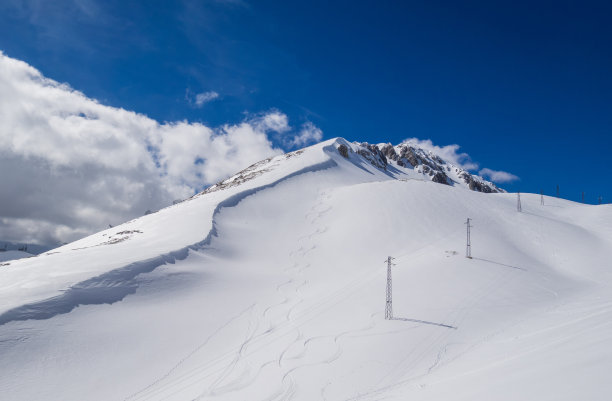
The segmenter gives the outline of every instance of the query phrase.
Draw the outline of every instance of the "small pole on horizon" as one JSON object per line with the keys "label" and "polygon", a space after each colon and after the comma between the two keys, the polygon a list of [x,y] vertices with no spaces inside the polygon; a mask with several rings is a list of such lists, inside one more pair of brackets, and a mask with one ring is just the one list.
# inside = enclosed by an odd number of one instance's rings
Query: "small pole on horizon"
{"label": "small pole on horizon", "polygon": [[393,320],[392,305],[392,277],[391,268],[394,264],[392,263],[393,257],[389,256],[385,262],[387,265],[387,282],[386,295],[386,299],[385,320]]}
{"label": "small pole on horizon", "polygon": [[517,210],[518,212],[522,212],[522,209],[520,196],[520,192],[517,192]]}
{"label": "small pole on horizon", "polygon": [[556,195],[559,199],[560,195],[560,191],[559,186],[557,183],[556,190]]}
{"label": "small pole on horizon", "polygon": [[601,206],[602,202],[603,199],[601,195],[598,197],[598,204],[600,204]]}
{"label": "small pole on horizon", "polygon": [[467,229],[466,248],[466,258],[472,258],[471,253],[471,235],[470,228],[472,227],[470,223],[471,219],[467,217],[467,220],[465,224],[467,225]]}
{"label": "small pole on horizon", "polygon": [[585,200],[585,195],[584,190],[581,194],[581,200],[583,204]]}
{"label": "small pole on horizon", "polygon": [[541,204],[543,207],[545,203],[544,202],[543,192],[541,189]]}

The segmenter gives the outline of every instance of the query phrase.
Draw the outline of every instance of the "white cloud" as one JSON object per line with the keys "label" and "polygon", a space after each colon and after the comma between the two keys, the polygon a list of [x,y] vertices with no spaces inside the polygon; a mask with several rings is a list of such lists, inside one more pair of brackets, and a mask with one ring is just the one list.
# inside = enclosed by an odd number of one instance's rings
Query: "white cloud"
{"label": "white cloud", "polygon": [[218,93],[214,91],[208,91],[200,93],[195,94],[188,88],[185,93],[185,98],[188,103],[193,107],[198,108],[202,108],[205,104],[214,100],[220,97]]}
{"label": "white cloud", "polygon": [[519,177],[513,174],[503,171],[496,171],[488,168],[484,168],[479,171],[479,175],[483,177],[488,177],[492,181],[498,183],[506,183],[515,181],[519,180]]}
{"label": "white cloud", "polygon": [[456,144],[448,145],[441,147],[434,145],[430,139],[423,140],[415,138],[404,139],[403,143],[412,143],[439,156],[445,160],[466,170],[473,170],[478,168],[478,164],[473,162],[468,154],[458,152],[460,146]]}
{"label": "white cloud", "polygon": [[162,124],[144,115],[118,108],[103,105],[66,85],[46,78],[37,70],[25,63],[8,57],[0,52],[0,170],[2,177],[0,184],[0,239],[21,242],[45,242],[70,241],[100,229],[141,215],[148,209],[156,209],[170,204],[174,199],[185,198],[204,186],[218,181],[259,160],[283,152],[271,143],[269,135],[291,136],[291,130],[287,116],[277,110],[248,118],[240,123],[211,128],[202,124],[183,121]]}
{"label": "white cloud", "polygon": [[308,144],[321,141],[323,134],[320,129],[310,122],[306,122],[302,127],[300,131],[294,138],[289,141],[291,147],[302,147]]}
{"label": "white cloud", "polygon": [[260,130],[266,132],[285,133],[291,130],[288,120],[288,118],[285,114],[278,111],[271,111],[264,114],[257,115],[250,118],[250,121]]}
{"label": "white cloud", "polygon": [[217,92],[213,91],[209,91],[205,92],[196,94],[194,99],[194,103],[196,107],[201,107],[206,103],[218,98],[219,94]]}

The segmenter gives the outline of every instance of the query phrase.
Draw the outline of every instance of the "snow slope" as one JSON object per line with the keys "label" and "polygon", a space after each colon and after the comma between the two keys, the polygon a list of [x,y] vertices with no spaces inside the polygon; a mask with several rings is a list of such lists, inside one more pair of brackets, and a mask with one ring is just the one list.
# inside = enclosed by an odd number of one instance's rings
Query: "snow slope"
{"label": "snow slope", "polygon": [[[194,198],[41,255],[0,267],[0,393],[3,399],[100,400],[282,400],[376,400],[380,399],[455,400],[494,399],[607,400],[612,386],[608,378],[612,362],[612,207],[589,206],[547,197],[542,207],[539,195],[522,194],[523,213],[516,212],[516,194],[487,194],[425,180],[417,170],[385,169],[358,153],[363,147],[337,139],[259,163]],[[394,256],[393,279],[394,320],[384,320],[387,255]],[[465,218],[472,217],[472,259],[465,258]],[[346,159],[337,152],[340,145],[351,149]]]}
{"label": "snow slope", "polygon": [[0,262],[4,262],[17,259],[26,258],[34,256],[34,255],[27,252],[22,251],[18,250],[8,250],[6,251],[0,252]]}

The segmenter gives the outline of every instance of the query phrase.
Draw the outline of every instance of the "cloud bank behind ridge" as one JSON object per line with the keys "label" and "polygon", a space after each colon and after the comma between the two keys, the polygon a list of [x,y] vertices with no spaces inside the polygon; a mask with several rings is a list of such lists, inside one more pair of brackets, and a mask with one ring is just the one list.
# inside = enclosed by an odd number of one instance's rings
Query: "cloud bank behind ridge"
{"label": "cloud bank behind ridge", "polygon": [[183,121],[160,123],[142,114],[101,104],[68,86],[45,77],[37,70],[26,63],[9,57],[0,52],[0,170],[2,174],[0,197],[0,240],[54,244],[71,241],[101,229],[141,215],[147,210],[160,208],[185,197],[262,159],[283,152],[269,140],[280,136],[280,143],[304,145],[313,140],[320,140],[319,129],[308,124],[311,134],[304,134],[305,130],[295,131],[290,127],[287,116],[275,110],[250,117],[239,123],[213,128],[201,124]]}
{"label": "cloud bank behind ridge", "polygon": [[[0,241],[25,242],[53,245],[74,240],[99,230],[140,216],[147,210],[155,210],[192,195],[207,186],[229,176],[255,162],[290,149],[306,146],[323,138],[321,129],[307,121],[297,128],[291,127],[287,115],[277,110],[251,115],[240,122],[212,128],[197,122],[180,121],[160,123],[144,115],[123,109],[104,105],[67,85],[45,77],[36,69],[22,61],[11,58],[0,52],[0,171],[2,175],[0,195]],[[431,141],[412,138],[405,141],[417,144],[464,168],[472,170],[479,168],[466,153],[460,153],[458,145],[436,146]],[[482,168],[480,174],[502,184],[519,178],[509,173]],[[219,97],[216,92],[202,93],[202,104]]]}

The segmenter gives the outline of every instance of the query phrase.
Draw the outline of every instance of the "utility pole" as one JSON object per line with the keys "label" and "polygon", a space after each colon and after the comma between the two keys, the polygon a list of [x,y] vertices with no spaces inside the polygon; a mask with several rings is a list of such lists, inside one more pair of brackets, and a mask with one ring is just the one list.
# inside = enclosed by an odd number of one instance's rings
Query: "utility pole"
{"label": "utility pole", "polygon": [[582,191],[581,198],[582,203],[584,203],[585,195],[584,191],[583,193]]}
{"label": "utility pole", "polygon": [[467,220],[465,224],[467,225],[467,233],[466,252],[466,258],[472,258],[471,253],[471,237],[470,228],[472,227],[470,223],[471,219],[469,218],[467,218]]}
{"label": "utility pole", "polygon": [[541,205],[544,206],[544,202],[543,191],[541,191]]}
{"label": "utility pole", "polygon": [[518,212],[522,212],[522,209],[520,196],[520,192],[517,192],[517,210]]}
{"label": "utility pole", "polygon": [[599,196],[598,199],[598,204],[602,205],[600,204],[602,204],[602,200],[603,200],[602,196]]}
{"label": "utility pole", "polygon": [[392,276],[391,269],[394,264],[392,263],[393,257],[389,256],[386,261],[387,265],[387,282],[386,295],[386,299],[385,320],[393,320],[392,305]]}
{"label": "utility pole", "polygon": [[556,194],[559,199],[560,196],[560,192],[559,185],[557,185],[556,188]]}

